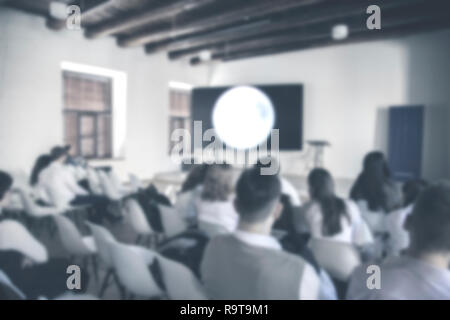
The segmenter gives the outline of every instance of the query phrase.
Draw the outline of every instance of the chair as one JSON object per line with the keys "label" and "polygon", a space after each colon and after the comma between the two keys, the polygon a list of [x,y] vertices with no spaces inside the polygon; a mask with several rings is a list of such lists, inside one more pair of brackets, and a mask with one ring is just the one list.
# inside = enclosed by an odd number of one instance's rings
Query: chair
{"label": "chair", "polygon": [[349,279],[354,269],[361,264],[360,256],[356,249],[351,245],[346,243],[325,239],[312,238],[308,244],[314,255],[319,265],[327,271],[332,278],[346,283]]}
{"label": "chair", "polygon": [[118,243],[111,243],[110,248],[115,270],[121,284],[131,295],[146,298],[158,298],[164,295],[163,291],[159,287],[155,281],[146,262],[141,255],[126,245]]}
{"label": "chair", "polygon": [[87,178],[89,185],[90,188],[93,193],[97,195],[103,195],[103,192],[101,184],[100,179],[97,173],[94,169],[90,168],[88,168],[87,171]]}
{"label": "chair", "polygon": [[93,236],[87,236],[83,237],[78,230],[72,221],[70,221],[67,217],[60,215],[53,216],[56,223],[58,229],[62,244],[67,253],[71,256],[72,259],[79,258],[83,259],[84,265],[87,270],[88,267],[89,257],[91,260],[94,273],[96,279],[98,279],[98,273],[96,259],[95,254],[97,253],[97,249],[94,240]]}
{"label": "chair", "polygon": [[132,194],[134,191],[134,189],[129,186],[123,184],[118,176],[114,171],[110,171],[108,174],[108,177],[111,184],[113,185],[115,189],[119,191],[119,192],[122,196],[126,196]]}
{"label": "chair", "polygon": [[[121,292],[122,296],[123,296],[122,288],[120,286],[118,282],[117,276],[114,270],[114,263],[111,252],[110,248],[111,244],[117,243],[117,241],[110,231],[103,227],[99,225],[86,221],[85,223],[87,224],[91,231],[94,239],[100,259],[106,268],[107,272],[101,286],[99,297],[102,297],[104,292],[108,286],[110,278],[112,275]],[[128,245],[129,248],[143,257],[146,264],[150,264],[153,260],[153,253],[146,249],[138,246]]]}
{"label": "chair", "polygon": [[191,271],[185,266],[177,262],[157,254],[156,258],[159,263],[160,270],[164,284],[165,284],[167,296],[173,300],[206,300],[207,298],[200,282]]}
{"label": "chair", "polygon": [[174,208],[162,205],[158,205],[160,213],[165,236],[169,238],[178,234],[186,230],[187,228],[187,224]]}
{"label": "chair", "polygon": [[47,249],[36,239],[31,234],[22,224],[14,220],[4,220],[0,222],[0,250],[14,250],[19,252],[26,256],[32,260],[38,263],[42,263],[48,261],[48,256]]}
{"label": "chair", "polygon": [[101,187],[103,191],[103,194],[107,196],[110,199],[114,201],[120,201],[122,197],[121,193],[115,186],[111,181],[107,174],[103,171],[101,169],[98,173],[99,178]]}
{"label": "chair", "polygon": [[143,242],[150,246],[152,239],[156,240],[156,234],[150,225],[143,210],[139,204],[135,199],[127,199],[125,202],[125,219],[131,227],[138,235],[136,240],[136,244],[140,243],[142,239],[147,241]]}
{"label": "chair", "polygon": [[226,234],[230,233],[226,228],[221,225],[200,219],[198,221],[198,227],[201,231],[205,232],[208,237],[211,238],[222,234]]}

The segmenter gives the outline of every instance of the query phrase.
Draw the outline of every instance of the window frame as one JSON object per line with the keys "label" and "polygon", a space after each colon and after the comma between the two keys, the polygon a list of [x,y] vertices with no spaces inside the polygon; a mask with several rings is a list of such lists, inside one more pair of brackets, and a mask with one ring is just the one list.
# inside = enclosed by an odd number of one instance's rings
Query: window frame
{"label": "window frame", "polygon": [[[169,108],[168,127],[169,131],[168,142],[168,153],[170,156],[174,146],[178,143],[171,141],[171,136],[173,132],[174,128],[173,123],[179,121],[183,121],[184,123],[182,128],[187,130],[191,133],[192,128],[191,128],[190,124],[192,113],[192,100],[191,102],[192,94],[192,89],[183,89],[171,87],[169,83]],[[174,112],[173,107],[175,100],[175,96],[180,94],[187,95],[188,99],[188,110],[186,115],[181,115]]]}
{"label": "window frame", "polygon": [[[74,156],[92,160],[109,160],[113,159],[114,138],[113,127],[114,123],[113,119],[114,115],[113,106],[113,77],[103,76],[82,72],[66,70],[62,70],[63,92],[63,126],[65,142],[68,142],[66,127],[66,114],[72,114],[76,116],[76,121],[77,135],[75,138],[76,142],[77,152]],[[108,89],[109,99],[104,103],[108,106],[108,110],[98,111],[75,109],[68,109],[66,103],[66,92],[67,88],[65,83],[67,75],[105,83],[108,85]],[[108,134],[104,136],[107,138],[109,143],[109,152],[103,156],[99,156],[99,151],[98,122],[101,115],[109,115],[109,125],[110,129]],[[83,135],[82,130],[82,120],[83,116],[93,117],[94,123],[93,133],[89,135]],[[94,155],[89,155],[83,154],[82,147],[82,140],[86,138],[92,138],[94,141]]]}

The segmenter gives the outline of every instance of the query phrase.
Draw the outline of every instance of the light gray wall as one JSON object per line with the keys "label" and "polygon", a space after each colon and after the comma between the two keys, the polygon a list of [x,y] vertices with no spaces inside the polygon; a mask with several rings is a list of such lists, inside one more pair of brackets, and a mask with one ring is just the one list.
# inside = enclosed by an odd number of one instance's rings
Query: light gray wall
{"label": "light gray wall", "polygon": [[134,172],[144,178],[151,178],[154,173],[175,168],[168,156],[168,81],[181,81],[197,85],[204,85],[207,79],[206,68],[192,68],[185,62],[175,63],[169,62],[164,54],[146,55],[142,47],[134,49],[122,49],[117,46],[113,38],[90,40],[85,39],[80,31],[65,30],[57,32],[45,28],[45,19],[0,7],[0,147],[2,151],[0,158],[0,169],[14,171],[22,170],[29,171],[36,157],[41,153],[48,151],[53,145],[63,143],[61,61],[67,61],[107,68],[126,72],[128,77],[126,159],[111,162],[123,177],[129,172]]}
{"label": "light gray wall", "polygon": [[[450,82],[450,62],[448,56],[450,41],[450,31],[445,31],[405,38],[401,40],[383,41],[337,46],[255,58],[216,65],[210,79],[211,85],[287,83],[304,83],[304,139],[326,139],[332,143],[332,147],[326,150],[325,164],[337,177],[354,178],[361,169],[361,162],[366,152],[376,149],[387,152],[388,106],[412,104],[424,104],[426,108],[423,166],[423,175],[430,179],[450,177],[450,148],[448,140],[449,133],[446,129],[450,112],[450,91],[447,87]],[[302,173],[299,165],[300,153],[281,154],[282,169],[289,173]]]}

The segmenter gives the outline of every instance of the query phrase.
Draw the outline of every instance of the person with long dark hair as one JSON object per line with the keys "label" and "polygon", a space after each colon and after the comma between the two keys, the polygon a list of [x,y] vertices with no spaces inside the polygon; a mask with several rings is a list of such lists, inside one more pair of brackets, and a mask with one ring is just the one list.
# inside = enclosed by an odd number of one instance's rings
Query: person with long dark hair
{"label": "person with long dark hair", "polygon": [[386,246],[386,255],[400,255],[404,249],[408,248],[409,242],[409,234],[404,228],[404,223],[409,215],[411,214],[414,208],[414,205],[421,193],[425,190],[428,185],[426,181],[419,179],[417,180],[412,180],[405,182],[402,188],[404,202],[402,208],[398,209],[386,216],[386,230],[389,235]]}
{"label": "person with long dark hair", "polygon": [[48,194],[45,190],[39,183],[39,177],[42,171],[43,171],[50,165],[52,161],[52,157],[48,154],[41,154],[36,160],[31,172],[29,184],[33,187],[35,195],[36,195],[37,199],[36,201],[39,205],[48,206],[50,205],[51,201]]}
{"label": "person with long dark hair", "polygon": [[197,165],[192,168],[182,185],[181,192],[183,193],[191,191],[198,187],[202,185],[205,179],[207,170],[209,166],[208,164],[200,164],[202,165]]}
{"label": "person with long dark hair", "polygon": [[201,165],[196,165],[191,169],[182,185],[181,192],[177,196],[176,202],[174,206],[183,216],[189,225],[193,226],[197,226],[197,216],[198,214],[196,206],[196,201],[200,198],[203,188],[203,183],[205,179],[207,171],[210,165],[206,164],[199,164]]}
{"label": "person with long dark hair", "polygon": [[365,156],[363,166],[363,170],[357,179],[350,192],[350,198],[356,201],[362,201],[366,203],[369,210],[374,212],[381,211],[388,213],[391,211],[400,207],[402,203],[402,197],[400,191],[392,180],[390,170],[386,161],[383,153],[376,151],[370,153]]}
{"label": "person with long dark hair", "polygon": [[37,158],[32,170],[30,178],[30,186],[34,186],[38,183],[40,174],[45,168],[49,166],[52,161],[52,159],[50,155],[46,154],[42,154]]}
{"label": "person with long dark hair", "polygon": [[359,245],[364,245],[373,241],[365,223],[362,219],[357,205],[351,201],[345,200],[336,196],[334,188],[334,182],[330,173],[326,169],[316,168],[309,173],[308,182],[310,197],[310,201],[303,206],[301,212],[308,225],[312,237],[317,238],[324,238]]}

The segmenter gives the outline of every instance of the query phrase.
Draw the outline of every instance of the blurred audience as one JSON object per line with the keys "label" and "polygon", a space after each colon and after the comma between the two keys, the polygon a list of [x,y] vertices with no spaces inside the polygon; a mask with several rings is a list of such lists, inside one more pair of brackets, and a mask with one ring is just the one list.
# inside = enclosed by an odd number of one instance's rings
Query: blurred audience
{"label": "blurred audience", "polygon": [[204,181],[200,198],[196,201],[196,207],[198,214],[199,223],[204,222],[214,225],[229,232],[233,232],[236,229],[238,221],[238,215],[234,209],[232,196],[233,190],[233,172],[231,166],[224,164],[215,164],[208,167]]}
{"label": "blurred audience", "polygon": [[[405,226],[410,235],[410,243],[406,253],[402,256],[389,258],[380,265],[379,287],[370,289],[368,285],[368,279],[367,266],[360,267],[354,272],[347,295],[348,299],[392,299],[396,300],[413,299],[450,299],[450,185],[448,181],[432,185],[423,191],[415,203],[413,211],[406,219]],[[373,284],[376,285],[377,280],[373,278]]]}
{"label": "blurred audience", "polygon": [[231,234],[221,235],[213,238],[206,249],[201,267],[202,278],[209,297],[216,299],[315,299],[319,298],[320,280],[314,268],[300,257],[283,251],[279,242],[271,234],[272,226],[282,211],[282,207],[280,203],[281,185],[278,175],[261,175],[259,166],[244,171],[239,179],[236,189],[236,197],[234,204],[240,218],[237,231]]}

